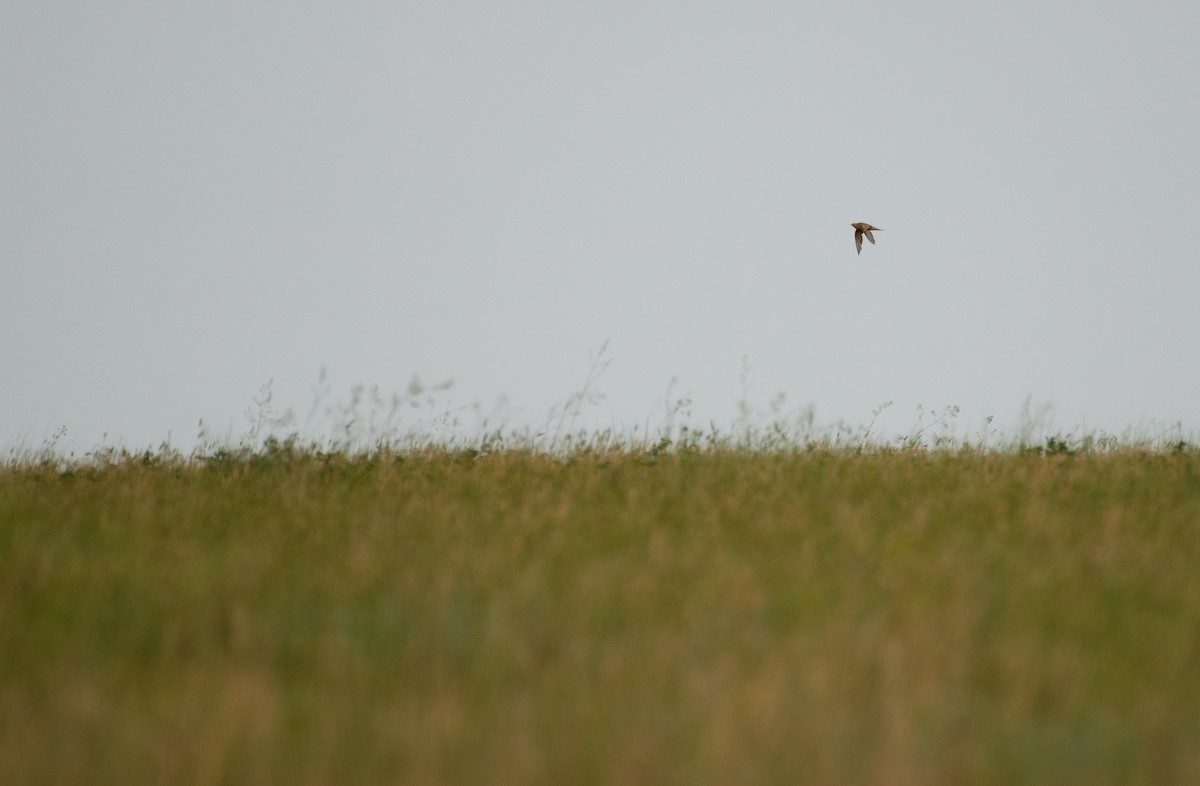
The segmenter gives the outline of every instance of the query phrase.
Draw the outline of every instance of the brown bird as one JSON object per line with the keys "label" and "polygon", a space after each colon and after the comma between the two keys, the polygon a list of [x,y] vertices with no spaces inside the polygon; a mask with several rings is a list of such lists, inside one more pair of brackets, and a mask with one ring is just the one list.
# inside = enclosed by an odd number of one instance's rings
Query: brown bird
{"label": "brown bird", "polygon": [[884,231],[865,222],[857,222],[850,225],[855,229],[855,238],[856,252],[860,254],[862,247],[862,239],[864,235],[874,245],[875,241],[871,231]]}

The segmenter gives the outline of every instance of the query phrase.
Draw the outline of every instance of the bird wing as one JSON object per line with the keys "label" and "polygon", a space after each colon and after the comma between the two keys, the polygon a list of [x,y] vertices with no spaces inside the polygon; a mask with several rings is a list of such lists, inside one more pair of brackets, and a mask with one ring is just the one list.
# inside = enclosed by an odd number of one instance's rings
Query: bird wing
{"label": "bird wing", "polygon": [[[869,241],[873,244],[876,244],[872,233],[870,229],[865,229],[863,232]],[[860,245],[862,240],[859,240]]]}
{"label": "bird wing", "polygon": [[861,253],[863,232],[862,230],[856,228],[855,234],[855,238],[856,252],[860,254]]}

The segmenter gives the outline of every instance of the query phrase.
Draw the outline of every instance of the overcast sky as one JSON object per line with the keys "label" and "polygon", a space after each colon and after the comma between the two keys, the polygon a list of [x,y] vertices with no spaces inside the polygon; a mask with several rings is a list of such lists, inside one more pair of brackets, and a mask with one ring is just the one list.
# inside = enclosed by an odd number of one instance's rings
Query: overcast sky
{"label": "overcast sky", "polygon": [[[1200,428],[1200,255],[1194,229],[1200,206],[1200,4],[1193,2],[986,2],[507,2],[0,2],[0,444],[35,446],[65,425],[71,446],[194,444],[199,419],[239,435],[253,395],[270,380],[276,406],[306,412],[322,367],[335,399],[359,383],[402,392],[411,378],[455,381],[446,402],[507,402],[508,418],[535,421],[581,387],[594,354],[608,341],[595,411],[603,424],[637,426],[661,411],[667,391],[691,398],[694,419],[732,422],[748,365],[752,404],[786,393],[786,410],[815,406],[817,421],[866,421],[887,400],[890,429],[909,429],[917,407],[961,406],[960,432],[976,432],[986,415],[1011,424],[1027,398],[1066,428],[1115,430],[1155,422]],[[885,229],[856,256],[851,221]]]}

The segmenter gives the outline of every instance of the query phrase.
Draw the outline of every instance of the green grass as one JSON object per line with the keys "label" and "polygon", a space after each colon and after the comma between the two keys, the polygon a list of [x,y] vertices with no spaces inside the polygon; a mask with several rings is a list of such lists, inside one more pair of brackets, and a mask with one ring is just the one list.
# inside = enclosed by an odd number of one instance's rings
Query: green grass
{"label": "green grass", "polygon": [[970,451],[737,450],[717,448],[660,453],[625,448],[552,456],[512,448],[485,455],[437,449],[354,457],[287,451],[195,461],[148,457],[66,467],[15,462],[0,470],[0,783],[812,784],[1188,784],[1200,782],[1200,454],[1127,450],[1071,455]]}

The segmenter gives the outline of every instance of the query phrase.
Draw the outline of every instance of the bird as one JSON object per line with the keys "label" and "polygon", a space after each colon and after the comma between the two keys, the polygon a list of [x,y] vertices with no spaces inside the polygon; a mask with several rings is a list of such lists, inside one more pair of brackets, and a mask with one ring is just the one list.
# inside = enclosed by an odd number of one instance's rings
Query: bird
{"label": "bird", "polygon": [[855,230],[855,238],[856,252],[861,254],[862,244],[862,239],[864,235],[872,244],[876,243],[871,231],[884,231],[879,228],[871,225],[865,222],[858,222],[850,224]]}

